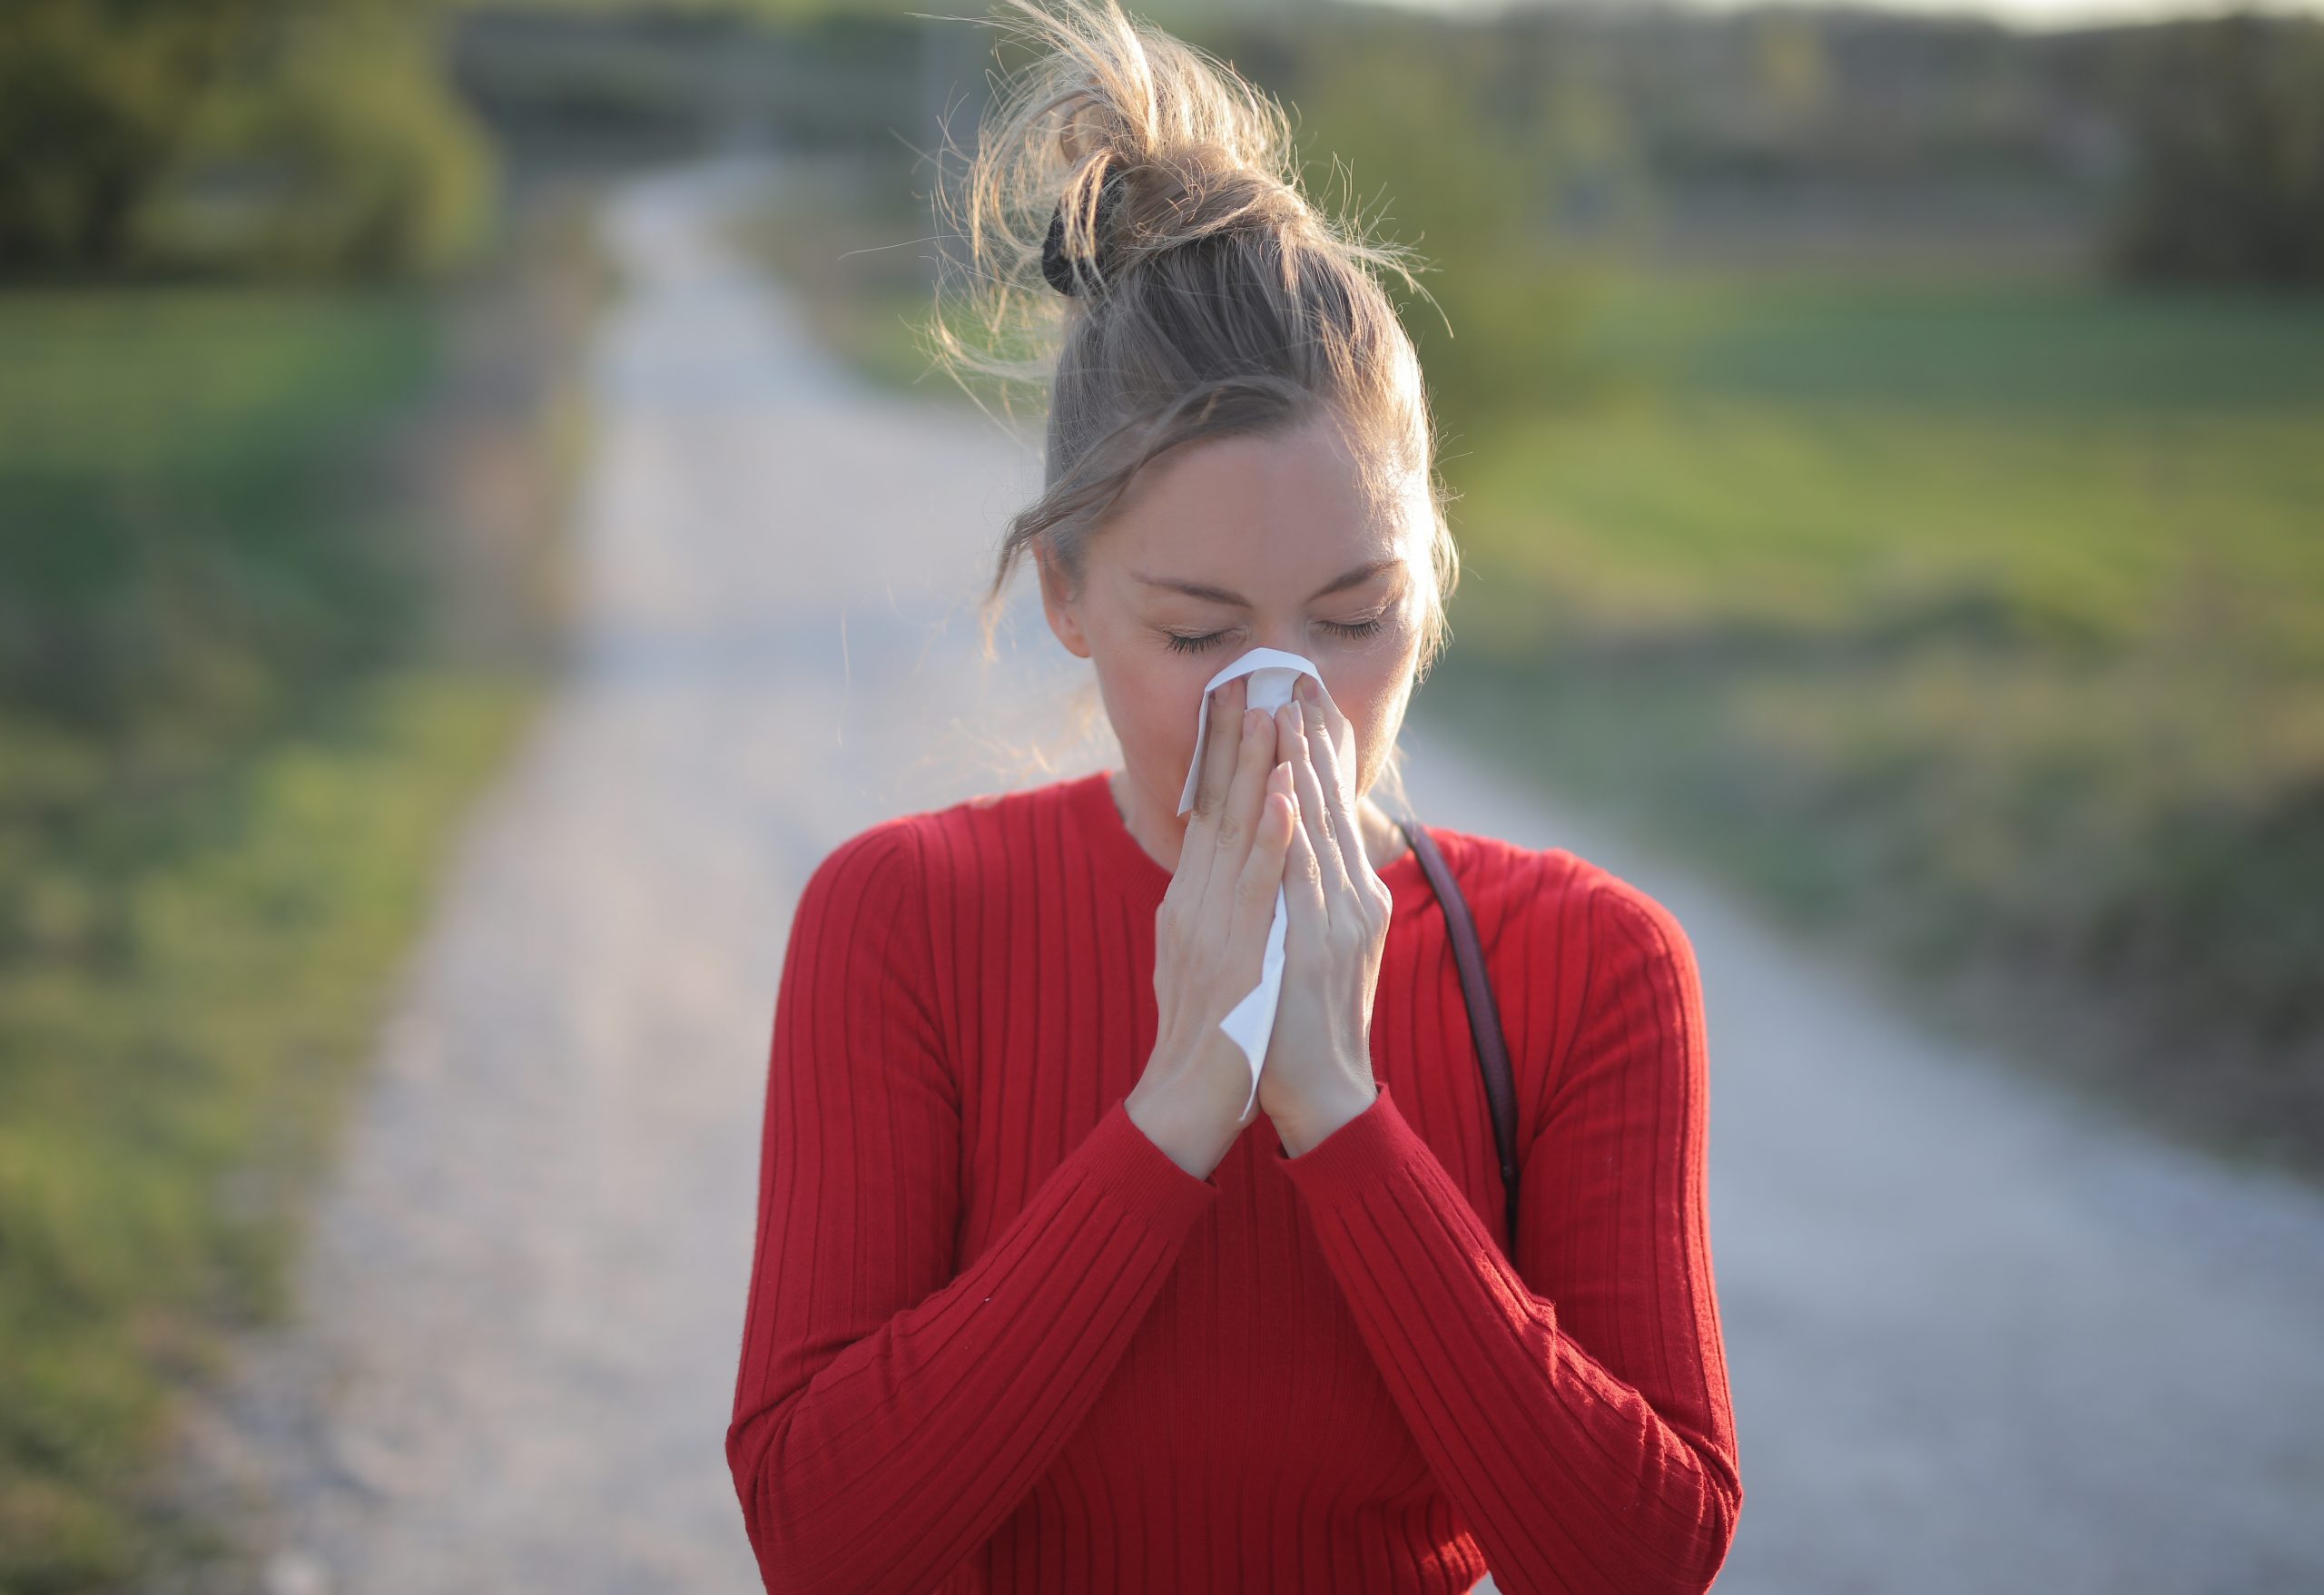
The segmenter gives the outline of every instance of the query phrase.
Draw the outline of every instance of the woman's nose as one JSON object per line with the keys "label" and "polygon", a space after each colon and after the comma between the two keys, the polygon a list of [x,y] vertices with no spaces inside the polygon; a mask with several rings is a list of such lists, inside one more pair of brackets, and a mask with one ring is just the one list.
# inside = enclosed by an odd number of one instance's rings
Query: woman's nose
{"label": "woman's nose", "polygon": [[1255,633],[1252,649],[1264,647],[1309,659],[1315,663],[1311,651],[1314,639],[1297,626],[1286,625],[1276,629],[1262,629]]}

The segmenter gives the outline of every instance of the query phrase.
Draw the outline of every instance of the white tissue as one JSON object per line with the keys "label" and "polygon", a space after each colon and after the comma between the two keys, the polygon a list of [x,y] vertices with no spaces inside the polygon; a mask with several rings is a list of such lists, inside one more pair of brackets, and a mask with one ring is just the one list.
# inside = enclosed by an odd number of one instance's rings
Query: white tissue
{"label": "white tissue", "polygon": [[[1247,706],[1275,711],[1290,703],[1297,678],[1304,674],[1322,681],[1317,667],[1305,657],[1279,649],[1254,648],[1223,668],[1206,684],[1200,706],[1195,750],[1177,812],[1182,816],[1192,808],[1201,775],[1211,696],[1224,683],[1248,674]],[[1279,1002],[1287,920],[1287,900],[1279,885],[1257,985],[1221,1020],[1221,1028],[1246,1055],[1252,1077],[1251,1093],[1242,1112],[1247,1113],[1256,1094]]]}

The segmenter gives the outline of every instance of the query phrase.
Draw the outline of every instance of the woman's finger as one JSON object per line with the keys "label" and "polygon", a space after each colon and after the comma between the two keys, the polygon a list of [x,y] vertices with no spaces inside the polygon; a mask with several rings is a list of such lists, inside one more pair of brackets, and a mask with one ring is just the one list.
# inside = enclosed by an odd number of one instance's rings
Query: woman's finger
{"label": "woman's finger", "polygon": [[1204,746],[1192,812],[1195,816],[1214,815],[1226,794],[1239,745],[1241,721],[1247,705],[1247,676],[1232,679],[1209,694],[1204,734]]}
{"label": "woman's finger", "polygon": [[1322,737],[1309,738],[1305,707],[1295,700],[1279,712],[1278,748],[1291,763],[1305,832],[1318,865],[1318,886],[1326,903],[1353,887],[1337,840],[1338,826],[1325,792],[1325,778],[1315,761],[1320,753],[1313,744]]}
{"label": "woman's finger", "polygon": [[1323,946],[1330,921],[1324,866],[1316,851],[1312,828],[1306,822],[1306,800],[1297,778],[1298,759],[1289,760],[1298,810],[1298,822],[1294,825],[1286,850],[1282,884],[1285,892],[1289,930],[1301,938],[1303,947]]}
{"label": "woman's finger", "polygon": [[1278,763],[1263,778],[1260,812],[1252,842],[1236,871],[1232,924],[1228,939],[1229,955],[1237,968],[1257,971],[1262,965],[1265,945],[1270,932],[1277,891],[1285,888],[1285,860],[1299,825],[1295,796],[1287,763]]}
{"label": "woman's finger", "polygon": [[1216,856],[1215,832],[1225,790],[1239,754],[1244,734],[1242,693],[1235,692],[1237,683],[1230,681],[1209,696],[1200,734],[1196,795],[1181,836],[1179,861],[1164,897],[1164,906],[1175,913],[1182,904],[1190,911],[1197,908],[1206,894],[1209,873]]}
{"label": "woman's finger", "polygon": [[1316,678],[1303,676],[1298,686],[1308,694],[1307,710],[1314,721],[1309,743],[1324,789],[1324,799],[1331,813],[1334,835],[1348,880],[1354,881],[1370,872],[1369,860],[1354,811],[1355,800],[1353,789],[1353,727],[1331,699],[1327,688]]}
{"label": "woman's finger", "polygon": [[[1246,690],[1239,679],[1226,683],[1209,696],[1200,735],[1198,770],[1194,801],[1182,838],[1182,850],[1200,838],[1196,857],[1201,869],[1206,871],[1212,857],[1216,824],[1243,740]],[[1199,878],[1190,883],[1197,889],[1203,884]],[[1199,889],[1193,895],[1199,901]]]}
{"label": "woman's finger", "polygon": [[1276,762],[1275,718],[1265,711],[1246,711],[1243,719],[1244,730],[1232,765],[1226,791],[1208,827],[1208,863],[1205,890],[1196,903],[1207,904],[1214,896],[1232,889],[1252,844],[1254,833],[1259,822],[1270,770]]}

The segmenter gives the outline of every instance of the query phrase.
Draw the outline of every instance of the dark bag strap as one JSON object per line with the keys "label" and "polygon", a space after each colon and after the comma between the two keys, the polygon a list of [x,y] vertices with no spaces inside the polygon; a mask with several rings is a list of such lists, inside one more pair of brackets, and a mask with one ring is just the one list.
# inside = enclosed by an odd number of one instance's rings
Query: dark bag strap
{"label": "dark bag strap", "polygon": [[1514,1145],[1515,1093],[1506,1041],[1472,917],[1452,874],[1425,826],[1413,821],[1398,821],[1442,904],[1462,987],[1470,1022],[1490,1109],[1506,1197],[1510,1257],[1514,1258],[1518,1213],[1518,1168]]}

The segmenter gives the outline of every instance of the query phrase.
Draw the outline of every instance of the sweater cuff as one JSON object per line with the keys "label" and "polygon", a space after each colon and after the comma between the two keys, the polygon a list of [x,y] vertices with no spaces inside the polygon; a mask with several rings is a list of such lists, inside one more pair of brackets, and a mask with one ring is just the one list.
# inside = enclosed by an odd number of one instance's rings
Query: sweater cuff
{"label": "sweater cuff", "polygon": [[1331,1204],[1354,1196],[1431,1149],[1396,1107],[1386,1083],[1378,1082],[1374,1102],[1305,1152],[1295,1157],[1277,1145],[1276,1158],[1285,1174],[1313,1200]]}
{"label": "sweater cuff", "polygon": [[1144,1216],[1155,1230],[1174,1234],[1185,1230],[1219,1195],[1219,1186],[1186,1170],[1153,1141],[1128,1113],[1126,1098],[1117,1098],[1090,1131],[1076,1155],[1086,1178],[1111,1194],[1123,1207]]}

